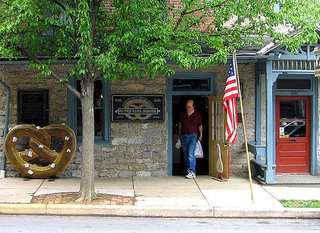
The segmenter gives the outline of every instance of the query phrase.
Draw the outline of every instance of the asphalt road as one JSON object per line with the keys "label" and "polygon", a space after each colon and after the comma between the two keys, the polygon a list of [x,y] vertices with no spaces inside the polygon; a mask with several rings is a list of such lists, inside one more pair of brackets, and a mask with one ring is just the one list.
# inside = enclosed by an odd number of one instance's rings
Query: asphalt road
{"label": "asphalt road", "polygon": [[112,217],[93,217],[47,216],[38,216],[34,215],[24,216],[20,216],[0,215],[0,233],[48,232],[53,233],[57,232],[62,233],[68,232],[73,233],[89,232],[128,233],[156,233],[160,232],[205,233],[214,232],[221,233],[246,232],[244,233],[253,232],[257,233],[261,232],[284,233],[289,232],[291,233],[300,232],[320,232],[320,219],[227,219],[205,218],[144,218]]}

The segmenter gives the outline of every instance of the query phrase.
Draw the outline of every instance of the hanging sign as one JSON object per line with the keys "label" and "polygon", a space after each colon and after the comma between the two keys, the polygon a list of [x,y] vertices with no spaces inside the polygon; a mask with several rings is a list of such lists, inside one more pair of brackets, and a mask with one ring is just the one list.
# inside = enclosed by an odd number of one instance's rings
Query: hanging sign
{"label": "hanging sign", "polygon": [[112,121],[117,122],[123,122],[121,121],[130,122],[160,122],[164,121],[164,110],[163,95],[112,95]]}

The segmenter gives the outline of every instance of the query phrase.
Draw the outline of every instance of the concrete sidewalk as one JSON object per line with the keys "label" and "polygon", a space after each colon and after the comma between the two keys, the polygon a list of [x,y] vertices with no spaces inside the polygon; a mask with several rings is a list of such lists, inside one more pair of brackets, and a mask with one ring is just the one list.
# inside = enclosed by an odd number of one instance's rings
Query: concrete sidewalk
{"label": "concrete sidewalk", "polygon": [[320,185],[288,186],[279,185],[263,186],[253,181],[253,203],[251,198],[250,185],[247,179],[232,176],[227,182],[220,182],[213,179],[209,176],[199,176],[195,179],[188,180],[183,177],[173,176],[171,177],[142,177],[120,178],[97,178],[95,184],[96,192],[125,196],[134,197],[136,201],[134,205],[102,205],[80,204],[30,204],[32,197],[37,195],[62,192],[78,192],[80,185],[80,179],[73,178],[41,179],[8,178],[0,179],[0,214],[34,214],[57,215],[93,215],[116,216],[143,216],[166,217],[242,217],[277,218],[320,218],[320,209],[292,209],[284,208],[278,201],[282,199],[310,199],[320,200]]}

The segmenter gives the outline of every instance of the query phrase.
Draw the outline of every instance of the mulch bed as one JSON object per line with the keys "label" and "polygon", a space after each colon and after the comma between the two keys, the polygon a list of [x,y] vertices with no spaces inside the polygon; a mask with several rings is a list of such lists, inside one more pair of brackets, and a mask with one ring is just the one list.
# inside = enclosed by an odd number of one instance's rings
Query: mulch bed
{"label": "mulch bed", "polygon": [[33,196],[31,203],[46,204],[77,204],[110,205],[134,205],[135,201],[134,197],[121,196],[117,195],[105,194],[97,194],[93,199],[91,202],[84,201],[80,202],[76,202],[76,201],[79,197],[79,193],[77,192],[65,192],[61,193],[45,194],[43,195]]}

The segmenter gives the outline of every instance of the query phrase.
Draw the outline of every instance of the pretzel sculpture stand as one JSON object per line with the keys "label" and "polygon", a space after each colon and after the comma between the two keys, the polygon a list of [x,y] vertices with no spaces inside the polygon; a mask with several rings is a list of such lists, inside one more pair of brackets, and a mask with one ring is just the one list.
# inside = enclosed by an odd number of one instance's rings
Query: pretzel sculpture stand
{"label": "pretzel sculpture stand", "polygon": [[[4,150],[7,157],[11,164],[22,174],[31,178],[50,178],[62,172],[69,164],[75,153],[76,147],[76,136],[72,129],[64,125],[50,125],[42,128],[27,124],[22,124],[16,126],[9,131],[4,142]],[[17,146],[18,138],[30,138],[28,149],[22,151],[18,151]],[[55,137],[61,139],[62,149],[57,152],[51,148],[52,138]],[[37,157],[47,161],[48,165],[44,166],[32,163]]]}

